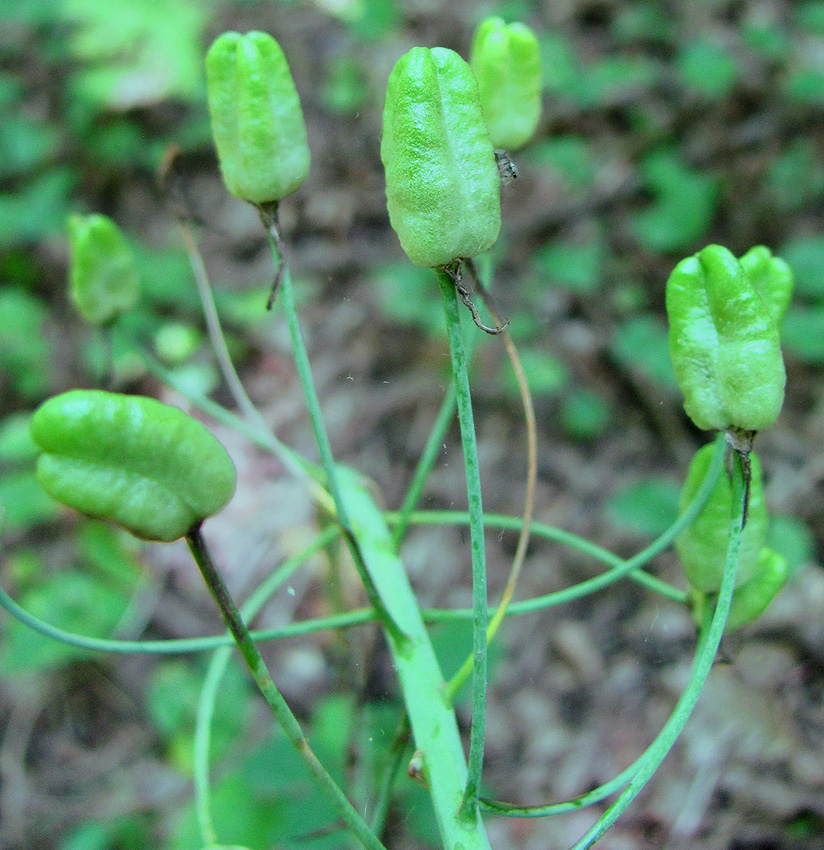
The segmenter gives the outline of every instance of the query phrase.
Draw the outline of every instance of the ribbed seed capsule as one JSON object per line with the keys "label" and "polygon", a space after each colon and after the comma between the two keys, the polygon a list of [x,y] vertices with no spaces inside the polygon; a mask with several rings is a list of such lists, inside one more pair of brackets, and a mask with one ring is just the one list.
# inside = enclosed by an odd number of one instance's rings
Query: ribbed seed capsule
{"label": "ribbed seed capsule", "polygon": [[390,74],[383,120],[381,155],[386,174],[386,194],[390,220],[408,257],[416,264],[429,267],[445,266],[457,258],[474,257],[493,246],[500,228],[500,186],[494,151],[481,111],[476,80],[470,66],[450,49],[416,47],[400,58]]}
{"label": "ribbed seed capsule", "polygon": [[775,256],[766,246],[755,246],[740,258],[739,262],[767,307],[775,324],[780,325],[789,305],[794,285],[793,273],[785,261]]}
{"label": "ribbed seed capsule", "polygon": [[536,37],[528,27],[521,23],[506,24],[502,18],[494,16],[485,19],[477,28],[471,46],[470,63],[477,77],[482,110],[493,146],[511,152],[518,150],[531,139],[537,127],[541,112],[541,71],[539,46]]}
{"label": "ribbed seed capsule", "polygon": [[695,424],[701,429],[758,431],[773,425],[783,404],[786,377],[781,353],[778,328],[771,311],[750,279],[750,275],[730,251],[720,246],[711,245],[676,265],[666,284],[666,307],[669,320],[669,348],[674,370],[685,399],[684,408]]}
{"label": "ribbed seed capsule", "polygon": [[295,191],[307,176],[310,164],[310,156],[301,106],[285,55],[275,39],[263,32],[252,31],[244,35],[229,31],[218,37],[209,50],[206,61],[208,96],[212,129],[224,182],[232,195],[254,204],[273,203]]}
{"label": "ribbed seed capsule", "polygon": [[[726,561],[727,545],[733,512],[733,497],[732,484],[727,474],[721,473],[704,508],[694,521],[676,538],[675,547],[680,557],[690,586],[704,593],[716,593],[720,588]],[[766,539],[768,518],[763,492],[761,464],[755,452],[750,454],[751,470],[748,517],[741,536],[736,577],[736,586],[748,582],[756,574],[758,557]],[[698,449],[692,460],[680,495],[679,508],[682,513],[694,498],[707,473],[714,450],[713,444]]]}
{"label": "ribbed seed capsule", "polygon": [[784,557],[764,546],[759,555],[755,574],[748,582],[736,587],[732,599],[726,627],[726,631],[732,631],[759,618],[766,610],[785,584],[788,574],[788,562]]}
{"label": "ribbed seed capsule", "polygon": [[32,437],[42,451],[36,470],[38,481],[53,498],[87,515],[116,522],[143,539],[169,542],[184,536],[192,526],[220,510],[233,495],[236,476],[234,465],[223,447],[205,426],[180,410],[150,398],[91,390],[74,390],[45,401],[35,412],[30,427]]}
{"label": "ribbed seed capsule", "polygon": [[91,324],[100,325],[111,321],[116,315],[133,307],[139,298],[139,281],[132,252],[124,236],[115,223],[103,214],[71,215],[68,220],[70,256],[69,280],[71,297],[81,315]]}

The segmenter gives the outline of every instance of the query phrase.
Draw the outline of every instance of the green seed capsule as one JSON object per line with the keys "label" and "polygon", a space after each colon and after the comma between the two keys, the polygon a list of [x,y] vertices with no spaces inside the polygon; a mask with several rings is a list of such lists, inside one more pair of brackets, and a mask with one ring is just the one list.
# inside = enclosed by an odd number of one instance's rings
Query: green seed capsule
{"label": "green seed capsule", "polygon": [[767,307],[775,324],[779,325],[787,310],[792,294],[794,284],[793,273],[785,261],[777,257],[765,246],[756,246],[741,257],[739,262]]}
{"label": "green seed capsule", "polygon": [[122,233],[112,220],[99,214],[69,216],[68,223],[70,258],[69,280],[70,286],[70,296],[84,319],[92,324],[101,325],[110,322],[117,315],[132,308],[139,298],[139,279],[135,268],[133,255]]}
{"label": "green seed capsule", "polygon": [[383,120],[381,155],[386,174],[386,193],[390,220],[408,257],[416,264],[429,267],[445,266],[457,258],[474,257],[493,246],[500,228],[500,185],[494,152],[481,111],[476,80],[468,64],[450,49],[416,47],[400,58],[390,74]]}
{"label": "green seed capsule", "polygon": [[666,288],[666,307],[669,320],[669,349],[676,376],[685,398],[684,408],[695,424],[701,429],[758,431],[773,425],[782,407],[786,379],[777,326],[767,305],[751,281],[750,274],[726,248],[713,244],[679,263],[670,276]]}
{"label": "green seed capsule", "polygon": [[517,151],[531,139],[537,127],[541,112],[541,71],[539,46],[536,37],[528,27],[521,23],[506,24],[502,18],[494,16],[484,19],[476,30],[471,46],[470,63],[478,80],[481,106],[493,146],[510,151]]}
{"label": "green seed capsule", "polygon": [[[720,588],[724,570],[733,509],[732,485],[728,475],[721,473],[704,508],[694,521],[676,538],[675,547],[681,559],[688,581],[692,588],[705,593],[716,593]],[[750,580],[756,573],[758,557],[766,539],[768,518],[763,492],[761,464],[755,452],[750,454],[751,470],[748,516],[741,538],[736,575],[736,585],[740,585]],[[714,450],[712,443],[698,450],[692,460],[680,495],[679,508],[682,513],[695,496],[706,475]]]}
{"label": "green seed capsule", "polygon": [[213,133],[224,181],[229,191],[238,198],[254,204],[273,203],[295,191],[307,176],[310,162],[305,125],[298,95],[284,53],[276,41],[266,33],[253,31],[243,35],[233,32],[223,33],[211,46],[206,61],[208,96]]}
{"label": "green seed capsule", "polygon": [[788,575],[788,561],[781,555],[764,546],[759,556],[755,575],[748,581],[736,588],[733,595],[726,627],[726,631],[732,631],[759,618],[784,586]]}
{"label": "green seed capsule", "polygon": [[90,390],[73,390],[46,401],[35,413],[29,430],[43,453],[37,462],[37,478],[46,491],[57,500],[87,515],[116,522],[143,539],[169,542],[184,536],[191,527],[221,509],[230,499],[235,488],[236,470],[224,448],[203,424],[179,410],[150,398]]}

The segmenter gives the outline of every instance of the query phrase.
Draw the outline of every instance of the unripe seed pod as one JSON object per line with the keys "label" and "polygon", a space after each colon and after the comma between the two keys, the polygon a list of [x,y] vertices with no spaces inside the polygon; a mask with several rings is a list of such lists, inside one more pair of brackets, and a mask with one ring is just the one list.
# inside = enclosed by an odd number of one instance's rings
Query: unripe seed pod
{"label": "unripe seed pod", "polygon": [[139,537],[150,540],[169,542],[184,536],[193,526],[221,509],[233,495],[236,476],[234,465],[223,447],[203,424],[176,408],[150,398],[92,390],[73,390],[45,401],[35,412],[30,427],[31,435],[42,451],[36,471],[39,482],[53,498],[87,515],[116,522]]}
{"label": "unripe seed pod", "polygon": [[794,285],[793,273],[785,261],[775,256],[766,246],[755,246],[738,260],[766,305],[775,324],[779,325],[787,310],[791,298]]}
{"label": "unripe seed pod", "polygon": [[783,404],[786,377],[781,353],[778,328],[768,307],[738,260],[725,247],[711,245],[677,265],[668,279],[666,289],[666,307],[669,320],[669,348],[674,370],[685,399],[684,408],[697,427],[704,429],[758,431],[773,425]]}
{"label": "unripe seed pod", "polygon": [[266,33],[253,31],[243,35],[228,31],[217,38],[208,52],[206,61],[208,96],[213,134],[224,181],[230,193],[243,200],[258,205],[276,202],[296,190],[307,176],[310,164],[310,157],[301,105],[284,53],[276,41]]}
{"label": "unripe seed pod", "polygon": [[788,575],[788,562],[784,557],[765,546],[760,553],[755,574],[750,580],[735,588],[732,599],[726,627],[726,631],[732,631],[759,618],[784,586]]}
{"label": "unripe seed pod", "polygon": [[101,214],[71,215],[68,220],[70,256],[69,280],[71,298],[84,319],[92,324],[101,325],[110,322],[116,315],[133,307],[139,298],[139,281],[132,252],[123,234],[112,220]]}
{"label": "unripe seed pod", "polygon": [[[690,587],[705,593],[716,593],[720,588],[726,561],[727,547],[734,507],[732,484],[727,474],[721,472],[707,502],[692,524],[682,531],[676,539],[675,548],[680,556]],[[768,518],[763,492],[761,463],[754,452],[750,454],[751,474],[747,520],[741,535],[736,576],[736,587],[752,579],[757,570],[758,557],[766,539]],[[679,510],[683,512],[696,495],[706,475],[714,450],[713,444],[698,449],[692,460],[680,495]]]}
{"label": "unripe seed pod", "polygon": [[429,267],[442,267],[459,258],[474,257],[493,246],[500,228],[500,185],[494,152],[481,112],[476,79],[469,65],[450,49],[416,47],[400,58],[390,74],[383,120],[381,155],[386,174],[386,193],[390,220],[408,257],[416,264]]}
{"label": "unripe seed pod", "polygon": [[541,112],[541,69],[539,45],[533,32],[523,23],[506,24],[502,18],[495,16],[484,19],[476,30],[471,46],[470,63],[478,80],[481,106],[493,146],[513,152],[524,146],[532,137],[537,127]]}

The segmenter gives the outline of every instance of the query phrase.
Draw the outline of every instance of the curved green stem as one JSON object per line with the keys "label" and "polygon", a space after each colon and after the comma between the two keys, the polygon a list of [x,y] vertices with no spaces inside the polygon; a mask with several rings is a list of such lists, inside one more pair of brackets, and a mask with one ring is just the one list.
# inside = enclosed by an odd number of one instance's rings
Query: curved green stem
{"label": "curved green stem", "polygon": [[308,770],[339,815],[363,846],[372,850],[386,850],[312,751],[297,720],[269,674],[267,667],[226,587],[206,545],[199,526],[195,526],[186,536],[186,541],[205,581],[216,602],[237,645],[258,687],[290,742],[295,748]]}
{"label": "curved green stem", "polygon": [[[211,815],[209,763],[210,756],[211,726],[219,687],[231,656],[231,645],[216,649],[211,659],[202,686],[196,714],[193,748],[193,774],[195,794],[195,809],[204,845],[217,844],[217,837]],[[330,525],[309,544],[303,551],[288,559],[263,581],[239,609],[244,622],[253,619],[273,593],[301,566],[313,555],[325,547],[341,533],[336,525]]]}
{"label": "curved green stem", "polygon": [[735,507],[731,520],[724,574],[715,609],[711,619],[705,617],[700,641],[689,682],[667,723],[636,764],[638,768],[629,785],[586,834],[574,846],[571,850],[588,850],[610,827],[637,796],[661,764],[683,729],[695,706],[710,672],[725,628],[735,584],[735,579],[746,501],[746,491],[740,457],[736,456],[733,477],[733,503]]}
{"label": "curved green stem", "polygon": [[437,270],[444,309],[456,393],[466,475],[472,559],[473,617],[473,685],[467,784],[461,810],[464,816],[472,818],[476,816],[484,747],[487,675],[487,633],[488,617],[484,531],[480,477],[466,358],[460,322],[455,284],[445,272]]}
{"label": "curved green stem", "polygon": [[[627,560],[572,533],[542,523],[532,522],[532,535],[567,545],[612,567],[605,573],[565,589],[512,604],[507,612],[508,616],[530,613],[565,603],[627,576],[677,603],[687,603],[689,594],[639,570],[642,566],[670,545],[679,532],[694,519],[703,507],[722,467],[724,440],[720,437],[705,478],[694,499],[674,524],[641,552]],[[0,587],[0,607],[31,628],[46,636],[81,649],[118,653],[170,654],[212,650],[233,643],[227,635],[152,641],[134,641],[97,638],[79,635],[55,627],[30,614]],[[255,631],[251,633],[256,642],[308,634],[328,629],[350,627],[368,623],[378,619],[371,609],[360,609],[343,614],[296,623],[282,628]],[[414,524],[469,524],[469,513],[456,511],[412,512],[408,520]],[[469,619],[474,615],[472,609],[429,609],[422,612],[428,622]],[[518,531],[521,527],[521,519],[497,514],[484,514],[485,527]],[[392,522],[398,514],[385,514],[387,521]]]}

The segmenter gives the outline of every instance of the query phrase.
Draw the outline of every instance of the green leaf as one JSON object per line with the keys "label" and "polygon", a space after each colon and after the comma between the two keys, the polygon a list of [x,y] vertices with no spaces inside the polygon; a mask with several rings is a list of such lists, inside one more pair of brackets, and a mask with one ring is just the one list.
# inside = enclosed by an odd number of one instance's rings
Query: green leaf
{"label": "green leaf", "polygon": [[16,472],[4,472],[0,477],[0,505],[5,506],[5,524],[8,529],[24,532],[53,521],[57,518],[60,509],[56,501],[46,494],[36,479],[33,470],[24,470]]}
{"label": "green leaf", "polygon": [[824,36],[824,3],[819,0],[806,0],[808,1],[795,4],[794,15],[797,23],[799,27],[811,35]]}
{"label": "green leaf", "polygon": [[770,518],[767,537],[766,545],[786,559],[788,566],[788,576],[790,580],[804,566],[814,562],[816,555],[816,547],[814,535],[808,525],[796,517],[785,515],[775,515]]}
{"label": "green leaf", "polygon": [[15,390],[27,399],[38,399],[48,391],[51,348],[45,332],[46,308],[40,300],[19,289],[8,288],[0,290],[0,382],[4,372]]}
{"label": "green leaf", "polygon": [[413,325],[423,329],[428,333],[441,336],[443,324],[443,311],[437,296],[437,281],[430,270],[404,262],[382,266],[373,275],[372,282],[377,293],[384,315],[400,324]]}
{"label": "green leaf", "polygon": [[[535,398],[556,396],[568,382],[570,378],[569,370],[563,363],[550,353],[533,347],[524,347],[520,352],[520,358],[531,393]],[[501,363],[505,389],[514,398],[520,398],[520,393],[518,384],[508,359]]]}
{"label": "green leaf", "polygon": [[539,251],[536,262],[541,277],[551,285],[564,287],[573,292],[580,293],[591,292],[599,288],[602,282],[603,268],[606,257],[606,248],[601,238],[594,238],[578,244],[569,242],[549,245]]}
{"label": "green leaf", "polygon": [[23,188],[16,192],[0,193],[0,249],[6,249],[21,243],[30,243],[62,231],[69,207],[70,195],[77,181],[75,172],[66,168],[53,168],[24,184]]}
{"label": "green leaf", "polygon": [[773,196],[778,207],[784,210],[794,210],[817,197],[824,189],[824,170],[818,148],[813,140],[808,138],[796,138],[791,141],[786,149],[771,162],[766,177],[766,187]]}
{"label": "green leaf", "polygon": [[[286,849],[281,841],[289,809],[295,807],[295,802],[287,798],[261,798],[253,792],[241,773],[234,771],[211,785],[211,813],[222,847],[228,845],[239,845],[251,848],[276,847]],[[175,811],[167,850],[202,850],[203,844],[194,807],[189,805]],[[311,821],[311,813],[307,812],[307,816]],[[310,844],[306,847],[315,850]]]}
{"label": "green leaf", "polygon": [[673,480],[649,477],[628,485],[612,494],[606,504],[606,517],[616,527],[644,536],[655,537],[661,534],[677,519],[680,485]]}
{"label": "green leaf", "polygon": [[575,439],[585,441],[592,440],[602,435],[610,424],[612,417],[611,410],[607,404],[598,394],[586,389],[575,389],[564,399],[560,412],[561,423],[566,433]]}
{"label": "green leaf", "polygon": [[804,236],[793,239],[785,244],[780,254],[792,269],[795,279],[795,291],[797,295],[818,300],[824,299],[824,236]]}
{"label": "green leaf", "polygon": [[65,0],[58,8],[62,17],[72,25],[68,45],[71,56],[86,62],[86,67],[75,74],[73,81],[74,96],[88,99],[100,109],[124,110],[138,106],[149,105],[170,97],[188,100],[199,99],[203,93],[203,55],[202,34],[209,11],[209,3],[186,0],[170,4],[155,0],[134,0],[119,7],[116,15],[112,15],[110,5],[102,0]]}
{"label": "green leaf", "polygon": [[817,68],[803,67],[792,70],[787,76],[784,82],[783,91],[787,98],[807,106],[820,107],[824,104],[824,71]]}
{"label": "green leaf", "polygon": [[32,414],[28,412],[21,412],[8,415],[0,422],[0,464],[18,463],[35,460],[39,451],[29,432],[29,426]]}
{"label": "green leaf", "polygon": [[628,371],[636,373],[664,388],[678,389],[678,385],[672,365],[668,345],[666,328],[659,319],[651,314],[643,314],[624,321],[617,328],[610,347],[612,355],[619,364]]}
{"label": "green leaf", "polygon": [[781,328],[781,342],[787,352],[803,362],[815,365],[824,364],[824,306],[806,307],[791,305],[784,318]]}
{"label": "green leaf", "polygon": [[[94,637],[110,637],[127,608],[128,598],[101,580],[88,575],[72,572],[61,572],[46,579],[23,594],[19,604],[33,615],[61,629]],[[9,675],[33,674],[61,667],[76,659],[89,656],[89,651],[67,645],[35,632],[16,619],[7,618],[4,622],[3,640],[0,649],[0,672]]]}
{"label": "green leaf", "polygon": [[525,153],[526,159],[541,166],[547,166],[557,172],[572,189],[586,189],[592,186],[598,170],[597,158],[590,142],[580,137],[568,135],[555,137],[530,146]]}
{"label": "green leaf", "polygon": [[640,166],[645,186],[655,195],[655,201],[649,208],[630,217],[631,226],[640,243],[648,250],[659,252],[679,251],[690,247],[705,234],[714,217],[718,199],[717,181],[713,177],[688,167],[676,153],[658,150],[649,155]]}
{"label": "green leaf", "polygon": [[684,45],[675,61],[677,69],[687,87],[711,99],[722,99],[730,94],[736,83],[739,72],[738,66],[728,47],[720,44],[708,37],[700,37]]}

